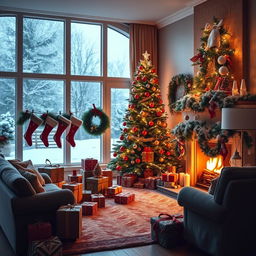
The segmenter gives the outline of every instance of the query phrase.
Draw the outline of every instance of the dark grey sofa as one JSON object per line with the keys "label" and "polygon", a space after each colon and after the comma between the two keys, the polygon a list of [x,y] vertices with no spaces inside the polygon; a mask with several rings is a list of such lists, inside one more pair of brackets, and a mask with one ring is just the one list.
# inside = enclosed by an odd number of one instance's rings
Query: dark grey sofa
{"label": "dark grey sofa", "polygon": [[[72,191],[64,189],[62,190],[55,185],[50,183],[46,176],[44,176],[46,183],[44,187],[46,192],[36,194],[29,190],[30,183],[7,161],[2,157],[0,155],[0,225],[11,246],[17,255],[26,255],[28,246],[27,233],[27,228],[28,224],[38,221],[48,221],[52,223],[53,232],[55,232],[56,224],[56,211],[60,206],[68,204],[73,204],[75,201]],[[21,185],[26,188],[22,190]]]}
{"label": "dark grey sofa", "polygon": [[186,187],[181,190],[178,196],[178,203],[184,207],[184,227],[185,237],[188,241],[211,255],[226,256],[232,255],[233,256],[251,256],[256,255],[256,167],[245,167],[241,168],[235,167],[225,167],[222,171],[215,189],[214,196],[191,187]]}

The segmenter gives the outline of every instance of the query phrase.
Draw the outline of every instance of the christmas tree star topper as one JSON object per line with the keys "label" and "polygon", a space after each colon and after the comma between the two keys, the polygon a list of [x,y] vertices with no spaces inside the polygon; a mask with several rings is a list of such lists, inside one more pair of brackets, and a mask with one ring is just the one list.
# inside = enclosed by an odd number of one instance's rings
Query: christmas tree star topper
{"label": "christmas tree star topper", "polygon": [[142,54],[144,58],[144,60],[149,60],[149,58],[150,54],[146,51],[146,52]]}

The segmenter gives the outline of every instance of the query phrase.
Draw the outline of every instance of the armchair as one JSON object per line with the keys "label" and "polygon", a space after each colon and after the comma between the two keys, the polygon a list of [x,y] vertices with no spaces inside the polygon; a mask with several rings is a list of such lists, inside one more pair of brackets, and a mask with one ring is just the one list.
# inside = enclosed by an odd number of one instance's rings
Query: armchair
{"label": "armchair", "polygon": [[237,255],[249,256],[256,255],[256,167],[245,167],[241,168],[235,167],[227,167],[222,169],[215,191],[213,195],[207,193],[191,187],[186,187],[181,190],[178,196],[178,204],[184,207],[184,234],[187,241],[193,244],[202,250],[212,255],[220,256]]}

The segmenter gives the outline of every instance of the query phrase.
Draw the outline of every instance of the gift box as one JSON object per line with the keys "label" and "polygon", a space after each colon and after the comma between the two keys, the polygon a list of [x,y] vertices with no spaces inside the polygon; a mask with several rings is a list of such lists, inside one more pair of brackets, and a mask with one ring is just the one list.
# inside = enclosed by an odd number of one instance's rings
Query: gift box
{"label": "gift box", "polygon": [[47,239],[52,236],[52,228],[50,222],[35,222],[37,223],[29,224],[28,227],[28,241],[42,240]]}
{"label": "gift box", "polygon": [[127,204],[135,200],[135,194],[127,192],[126,193],[122,193],[115,195],[115,198],[114,196],[115,203],[122,204]]}
{"label": "gift box", "polygon": [[134,183],[134,178],[129,176],[123,176],[122,179],[122,185],[125,187],[132,187]]}
{"label": "gift box", "polygon": [[153,170],[151,169],[145,169],[143,173],[145,179],[146,178],[154,176],[153,175]]}
{"label": "gift box", "polygon": [[145,184],[145,178],[138,178],[138,182],[144,184]]}
{"label": "gift box", "polygon": [[167,173],[167,180],[168,182],[172,182],[176,183],[178,180],[178,174],[176,173]]}
{"label": "gift box", "polygon": [[53,183],[55,183],[62,182],[64,179],[64,168],[62,167],[39,167],[38,170],[40,173],[47,173],[51,179]]}
{"label": "gift box", "polygon": [[98,207],[101,208],[105,208],[105,196],[101,194],[92,194],[91,197],[92,202],[96,202],[98,203]]}
{"label": "gift box", "polygon": [[54,236],[45,240],[40,240],[34,241],[30,244],[27,256],[62,256],[62,244],[60,240],[57,236]]}
{"label": "gift box", "polygon": [[156,184],[158,186],[164,186],[164,181],[161,179],[157,179]]}
{"label": "gift box", "polygon": [[150,189],[156,189],[156,182],[158,178],[156,177],[149,177],[145,179],[145,188]]}
{"label": "gift box", "polygon": [[82,183],[82,175],[80,174],[72,175],[74,174],[69,174],[68,177],[68,182],[81,183]]}
{"label": "gift box", "polygon": [[134,188],[138,188],[143,189],[145,185],[145,184],[138,182],[136,183],[134,183],[133,186]]}
{"label": "gift box", "polygon": [[109,170],[102,170],[102,176],[108,177],[108,187],[112,187],[113,183],[113,174],[112,170],[108,169]]}
{"label": "gift box", "polygon": [[108,187],[107,192],[107,197],[111,197],[109,198],[115,197],[113,196],[122,192],[122,186],[117,185],[113,185],[115,186]]}
{"label": "gift box", "polygon": [[86,179],[86,188],[87,190],[91,190],[93,194],[100,193],[105,194],[106,191],[108,187],[108,177],[98,177],[100,178],[95,177],[91,177]]}
{"label": "gift box", "polygon": [[60,188],[62,188],[65,183],[66,185],[66,181],[60,181],[62,182],[53,183],[56,185]]}
{"label": "gift box", "polygon": [[89,216],[96,215],[98,210],[98,202],[83,202],[81,206],[82,206],[82,215],[85,216]]}
{"label": "gift box", "polygon": [[157,242],[162,246],[165,248],[169,249],[182,244],[184,243],[183,232],[183,216],[181,215],[173,215],[161,214],[157,217],[152,217],[150,221],[151,223],[151,236],[152,240]]}
{"label": "gift box", "polygon": [[72,191],[77,203],[80,203],[82,201],[83,195],[82,197],[83,189],[83,184],[81,183],[65,183],[67,184],[63,184],[62,188],[64,189],[68,189]]}
{"label": "gift box", "polygon": [[154,153],[152,149],[153,148],[147,147],[146,146],[143,150],[142,155],[142,162],[145,162],[150,163],[154,162]]}
{"label": "gift box", "polygon": [[118,185],[122,185],[122,176],[121,175],[117,175],[117,183]]}
{"label": "gift box", "polygon": [[69,239],[73,240],[77,239],[81,237],[82,225],[82,207],[77,205],[65,205],[67,206],[62,206],[58,209],[56,214],[57,220],[57,236],[61,238],[62,239]]}
{"label": "gift box", "polygon": [[98,162],[98,160],[96,159],[91,158],[87,158],[85,159],[81,159],[81,164],[82,168],[86,171],[93,171],[94,169],[94,168]]}
{"label": "gift box", "polygon": [[83,201],[87,202],[91,202],[91,199],[92,191],[88,190],[84,190],[82,194],[82,201],[85,202]]}
{"label": "gift box", "polygon": [[167,173],[162,173],[162,181],[165,181],[163,182],[167,181],[167,175],[168,177]]}

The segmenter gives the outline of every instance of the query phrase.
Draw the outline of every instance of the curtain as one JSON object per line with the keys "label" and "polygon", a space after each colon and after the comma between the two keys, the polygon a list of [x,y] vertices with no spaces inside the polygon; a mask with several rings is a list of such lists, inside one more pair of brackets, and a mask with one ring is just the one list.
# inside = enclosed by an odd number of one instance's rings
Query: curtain
{"label": "curtain", "polygon": [[150,59],[155,68],[157,69],[157,27],[153,25],[135,24],[130,24],[130,52],[131,74],[131,78],[133,78],[133,75],[138,65],[139,61],[143,58],[142,54],[146,51],[150,54]]}

